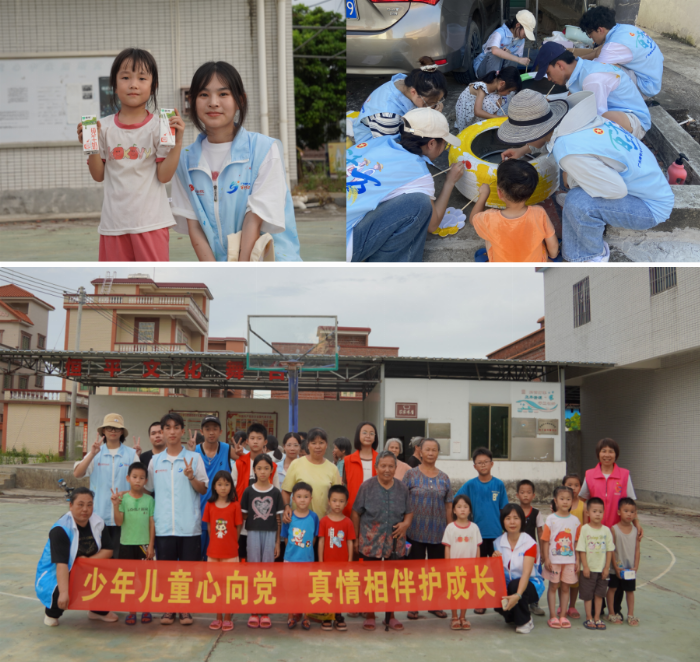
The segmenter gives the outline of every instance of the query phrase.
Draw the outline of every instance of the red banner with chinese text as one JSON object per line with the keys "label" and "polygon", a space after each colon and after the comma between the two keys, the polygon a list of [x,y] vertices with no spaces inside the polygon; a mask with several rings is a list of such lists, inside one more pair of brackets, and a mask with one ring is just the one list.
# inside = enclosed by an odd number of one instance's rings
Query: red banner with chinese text
{"label": "red banner with chinese text", "polygon": [[96,610],[213,613],[296,613],[430,610],[456,608],[491,608],[499,606],[506,590],[502,561],[498,558],[337,563],[229,563],[98,560],[77,558],[70,574],[70,610]]}

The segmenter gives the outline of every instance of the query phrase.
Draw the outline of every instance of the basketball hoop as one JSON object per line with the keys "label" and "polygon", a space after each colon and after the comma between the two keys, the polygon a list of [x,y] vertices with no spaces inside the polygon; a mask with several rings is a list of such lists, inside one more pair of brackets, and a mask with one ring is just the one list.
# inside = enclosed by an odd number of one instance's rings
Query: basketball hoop
{"label": "basketball hoop", "polygon": [[302,361],[280,361],[276,363],[290,373],[294,372],[295,373],[300,372],[304,364]]}

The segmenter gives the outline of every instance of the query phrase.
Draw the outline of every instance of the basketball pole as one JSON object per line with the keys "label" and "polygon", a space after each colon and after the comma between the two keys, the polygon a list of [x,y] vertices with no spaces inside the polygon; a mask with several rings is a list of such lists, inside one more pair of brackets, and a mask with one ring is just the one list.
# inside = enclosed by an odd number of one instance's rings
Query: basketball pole
{"label": "basketball pole", "polygon": [[304,363],[294,361],[281,363],[286,369],[288,380],[289,419],[289,431],[294,432],[298,432],[298,404],[299,374]]}

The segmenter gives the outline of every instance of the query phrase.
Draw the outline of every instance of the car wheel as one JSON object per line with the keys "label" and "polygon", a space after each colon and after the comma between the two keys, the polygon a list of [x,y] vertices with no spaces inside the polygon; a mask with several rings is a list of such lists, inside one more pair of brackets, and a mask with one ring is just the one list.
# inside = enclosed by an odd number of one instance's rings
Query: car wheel
{"label": "car wheel", "polygon": [[474,61],[482,51],[482,45],[480,31],[478,25],[474,20],[470,20],[469,26],[467,32],[465,61],[464,65],[466,70],[462,72],[453,71],[453,76],[458,83],[463,84],[468,84],[476,79],[472,65]]}
{"label": "car wheel", "polygon": [[[454,186],[468,200],[475,199],[481,184],[488,183],[492,191],[486,202],[487,207],[504,208],[506,204],[499,198],[496,188],[496,170],[499,164],[486,159],[503,150],[507,147],[498,141],[495,132],[500,125],[507,120],[507,116],[480,121],[465,128],[457,137],[461,142],[460,147],[450,147],[448,162],[451,167],[457,160],[465,161],[466,171]],[[552,156],[545,153],[534,158],[529,156],[525,159],[538,171],[539,181],[535,191],[526,204],[530,205],[544,201],[558,189],[559,179],[559,171],[556,162]]]}

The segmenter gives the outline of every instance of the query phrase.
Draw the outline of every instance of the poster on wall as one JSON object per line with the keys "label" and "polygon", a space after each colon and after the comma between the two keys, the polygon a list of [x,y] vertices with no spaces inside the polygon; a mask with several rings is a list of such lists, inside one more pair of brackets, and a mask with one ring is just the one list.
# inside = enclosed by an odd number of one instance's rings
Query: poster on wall
{"label": "poster on wall", "polygon": [[552,430],[552,419],[558,419],[561,414],[560,387],[558,383],[549,385],[545,383],[536,382],[524,384],[520,383],[511,384],[511,401],[512,417],[517,418],[530,418],[539,419],[547,425],[538,426],[538,434],[558,434]]}
{"label": "poster on wall", "polygon": [[186,411],[170,410],[170,413],[177,413],[181,415],[185,424],[185,434],[183,437],[183,444],[189,439],[189,430],[198,431],[201,429],[201,423],[205,416],[212,416],[219,417],[219,411]]}
{"label": "poster on wall", "polygon": [[231,444],[234,435],[237,430],[244,430],[254,423],[260,423],[265,426],[269,434],[278,436],[278,416],[277,412],[227,412],[226,435],[226,441]]}

